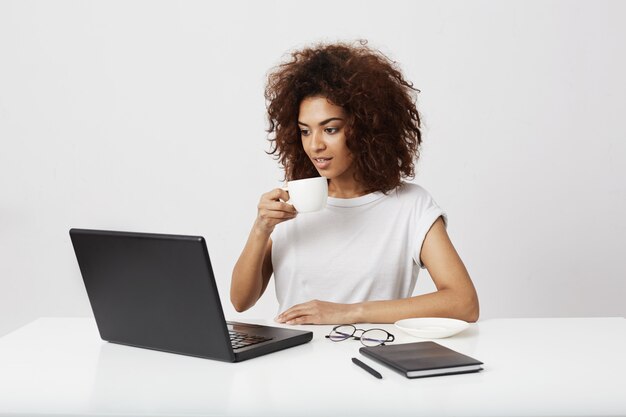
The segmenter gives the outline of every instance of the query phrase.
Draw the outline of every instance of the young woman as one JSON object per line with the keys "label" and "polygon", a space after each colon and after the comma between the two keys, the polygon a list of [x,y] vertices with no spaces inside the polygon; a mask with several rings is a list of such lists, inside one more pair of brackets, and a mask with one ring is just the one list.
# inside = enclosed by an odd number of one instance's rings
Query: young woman
{"label": "young woman", "polygon": [[[280,310],[275,321],[290,324],[390,323],[409,317],[451,317],[473,322],[479,317],[478,297],[469,275],[446,232],[446,216],[423,187],[402,181],[413,176],[421,142],[420,119],[415,104],[416,91],[389,58],[362,42],[355,45],[345,44],[319,45],[294,52],[289,61],[279,66],[269,76],[266,94],[272,150],[284,167],[286,179],[291,180],[320,176],[328,178],[328,207],[318,212],[298,214],[290,203],[288,192],[278,188],[263,194],[258,205],[258,213],[247,242],[232,272],[231,301],[238,312],[248,310],[262,296],[273,273]],[[411,297],[420,268],[426,268],[434,281],[437,292]]]}

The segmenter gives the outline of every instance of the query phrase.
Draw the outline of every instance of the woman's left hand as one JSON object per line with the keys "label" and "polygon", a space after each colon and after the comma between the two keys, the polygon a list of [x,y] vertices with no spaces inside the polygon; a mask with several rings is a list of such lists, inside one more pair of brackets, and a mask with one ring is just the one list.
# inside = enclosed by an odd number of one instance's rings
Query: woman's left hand
{"label": "woman's left hand", "polygon": [[355,322],[352,316],[356,305],[327,302],[317,300],[313,300],[308,302],[296,305],[281,313],[275,320],[280,323],[293,324],[346,324]]}

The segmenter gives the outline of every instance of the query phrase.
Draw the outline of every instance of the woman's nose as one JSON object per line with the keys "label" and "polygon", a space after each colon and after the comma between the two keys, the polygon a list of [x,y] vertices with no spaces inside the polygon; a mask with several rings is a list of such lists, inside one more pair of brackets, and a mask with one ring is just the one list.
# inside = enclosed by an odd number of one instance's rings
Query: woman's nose
{"label": "woman's nose", "polygon": [[323,131],[317,131],[319,132],[315,132],[312,134],[312,138],[311,145],[312,149],[317,150],[324,149],[325,145],[323,135]]}

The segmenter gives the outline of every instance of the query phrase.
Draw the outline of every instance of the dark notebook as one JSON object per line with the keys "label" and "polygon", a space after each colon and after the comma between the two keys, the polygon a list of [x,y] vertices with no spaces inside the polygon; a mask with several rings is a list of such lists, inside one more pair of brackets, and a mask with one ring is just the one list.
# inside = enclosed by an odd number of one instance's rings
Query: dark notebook
{"label": "dark notebook", "polygon": [[440,375],[476,372],[482,370],[482,362],[457,352],[434,342],[428,341],[394,345],[384,345],[372,347],[361,347],[359,352],[401,373],[409,378],[415,378]]}

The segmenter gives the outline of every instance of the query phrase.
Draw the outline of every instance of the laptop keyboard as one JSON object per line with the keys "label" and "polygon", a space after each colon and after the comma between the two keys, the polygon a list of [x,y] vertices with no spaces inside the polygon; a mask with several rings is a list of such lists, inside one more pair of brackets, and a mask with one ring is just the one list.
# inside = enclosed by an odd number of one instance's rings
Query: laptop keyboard
{"label": "laptop keyboard", "polygon": [[260,336],[252,335],[237,331],[229,330],[229,333],[233,349],[237,349],[249,346],[263,342],[268,341],[273,339],[269,338]]}

